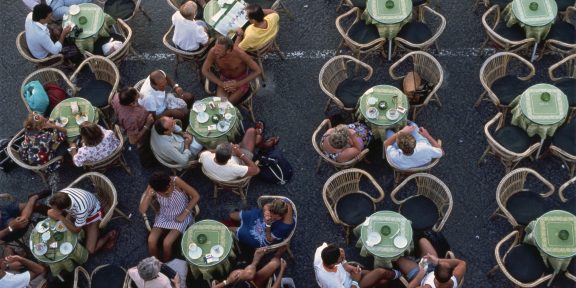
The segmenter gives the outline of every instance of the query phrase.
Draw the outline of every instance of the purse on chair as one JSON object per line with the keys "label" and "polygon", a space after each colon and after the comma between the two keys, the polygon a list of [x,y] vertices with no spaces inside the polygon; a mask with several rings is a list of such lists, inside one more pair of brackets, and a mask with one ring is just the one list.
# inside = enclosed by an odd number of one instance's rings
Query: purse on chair
{"label": "purse on chair", "polygon": [[403,90],[404,94],[408,97],[410,104],[418,104],[422,102],[434,87],[434,85],[423,79],[415,72],[411,72],[407,73],[403,80]]}

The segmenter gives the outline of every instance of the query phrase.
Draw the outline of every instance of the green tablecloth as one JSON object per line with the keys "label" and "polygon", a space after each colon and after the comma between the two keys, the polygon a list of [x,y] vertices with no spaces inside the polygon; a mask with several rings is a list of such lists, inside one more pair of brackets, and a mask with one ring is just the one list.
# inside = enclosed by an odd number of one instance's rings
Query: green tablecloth
{"label": "green tablecloth", "polygon": [[[219,107],[218,107],[221,102],[221,97],[206,97],[198,102],[204,103],[206,107],[205,111],[210,117],[206,123],[200,123],[196,120],[197,118],[198,112],[194,111],[196,109],[191,109],[189,119],[189,124],[187,131],[195,137],[196,141],[208,149],[214,149],[219,143],[228,142],[233,142],[236,136],[240,134],[241,126],[241,119],[242,119],[240,111],[229,102],[226,102],[229,104],[222,115]],[[221,119],[224,119],[223,115],[229,112],[233,117],[227,120],[230,124],[228,129],[224,131],[219,131],[216,126],[217,124],[212,121],[212,115],[220,115]],[[215,109],[211,109],[209,105],[210,101],[216,105]]]}
{"label": "green tablecloth", "polygon": [[[536,220],[531,222],[526,228],[526,234],[524,242],[534,245],[539,249],[545,263],[553,268],[556,273],[567,270],[569,263],[576,254],[576,216],[566,211],[560,210],[553,210],[542,215]],[[560,239],[558,235],[560,230],[567,230],[569,234],[568,239],[564,240]]]}
{"label": "green tablecloth", "polygon": [[[224,4],[221,8],[219,5],[217,0],[211,0],[204,6],[203,15],[204,20],[210,27],[214,28],[218,22],[226,20],[226,15],[230,12],[234,4]],[[238,28],[242,28],[248,21],[245,15],[244,19],[240,19],[242,24],[237,27],[232,27],[228,29],[234,31]],[[211,19],[222,9],[226,10],[217,20]],[[242,1],[234,1],[234,3],[238,2],[244,6],[246,6],[246,3]],[[222,33],[220,34],[226,35],[226,33]]]}
{"label": "green tablecloth", "polygon": [[86,113],[89,122],[96,123],[98,122],[98,114],[95,109],[88,100],[78,97],[73,97],[64,100],[54,107],[50,115],[50,119],[54,120],[59,118],[64,117],[68,118],[68,122],[65,127],[67,131],[67,137],[69,141],[74,140],[79,134],[79,125],[76,121],[75,115],[72,114],[71,106],[70,106],[72,102],[78,102],[79,111],[82,113]]}
{"label": "green tablecloth", "polygon": [[[80,12],[75,15],[65,15],[69,18],[65,21],[63,21],[63,25],[67,26],[70,21],[84,30],[75,40],[75,44],[81,52],[87,51],[92,52],[94,49],[94,42],[100,37],[110,37],[109,27],[115,24],[117,22],[109,15],[104,13],[103,9],[97,5],[92,3],[79,4]],[[86,17],[87,22],[82,25],[79,21],[80,17]]]}
{"label": "green tablecloth", "polygon": [[[407,96],[399,89],[393,86],[387,85],[377,85],[367,90],[359,99],[357,105],[357,111],[356,113],[359,120],[364,120],[371,128],[375,136],[384,140],[387,128],[388,129],[406,126],[407,115],[409,111],[409,102]],[[398,105],[403,107],[406,109],[405,113],[401,114],[399,118],[395,120],[389,120],[386,116],[386,112],[392,108],[396,108],[393,97],[397,96]],[[370,97],[375,97],[377,100],[375,106],[379,112],[379,116],[373,119],[367,117],[367,110],[370,106],[367,102]],[[381,101],[385,101],[388,107],[384,109],[379,109],[378,104]]]}
{"label": "green tablecloth", "polygon": [[[527,38],[535,38],[537,42],[545,39],[556,17],[558,10],[555,0],[514,0],[506,6],[504,13],[508,28],[517,23],[524,28]],[[537,3],[538,7],[537,10],[530,10],[530,3]]]}
{"label": "green tablecloth", "polygon": [[395,5],[391,8],[386,8],[386,0],[368,0],[366,6],[363,16],[367,23],[376,25],[378,29],[380,36],[389,39],[393,39],[403,26],[411,20],[412,8],[412,0],[391,0]]}
{"label": "green tablecloth", "polygon": [[[88,252],[78,241],[79,234],[74,233],[66,229],[66,231],[62,232],[63,238],[58,242],[54,237],[55,230],[50,229],[51,238],[45,243],[49,244],[55,241],[58,243],[57,248],[48,248],[48,251],[43,255],[36,255],[34,252],[34,245],[43,242],[41,238],[42,234],[38,233],[35,228],[33,229],[30,236],[30,248],[33,252],[32,253],[37,260],[46,264],[50,267],[51,273],[56,276],[63,270],[71,272],[75,269],[76,266],[81,265],[87,261],[88,257]],[[66,242],[71,243],[74,249],[70,254],[66,255],[60,252],[60,245]],[[57,221],[50,218],[42,221],[48,223],[52,227],[56,227]]]}
{"label": "green tablecloth", "polygon": [[[568,114],[569,104],[566,96],[561,90],[550,84],[537,84],[530,87],[519,96],[511,103],[512,108],[512,124],[520,127],[525,130],[530,137],[538,135],[543,139],[554,134],[558,127],[563,124]],[[546,102],[541,99],[541,94],[545,92],[550,93],[550,100]]]}
{"label": "green tablecloth", "polygon": [[[191,272],[195,278],[202,276],[204,280],[208,280],[212,279],[214,273],[226,276],[230,269],[230,261],[236,257],[233,248],[233,239],[231,233],[225,225],[219,222],[212,220],[202,220],[189,227],[184,233],[181,244],[182,253],[186,258],[190,265]],[[207,264],[204,260],[204,256],[210,253],[211,248],[216,245],[222,245],[224,248],[224,254],[219,257],[218,261]],[[192,259],[189,255],[189,245],[196,242],[196,245],[202,249],[202,256],[197,259]],[[206,235],[207,241],[203,244],[198,243],[197,239],[200,234]]]}
{"label": "green tablecloth", "polygon": [[[378,211],[370,216],[367,223],[365,222],[354,229],[354,233],[360,236],[355,246],[360,249],[360,255],[366,257],[370,255],[374,255],[374,267],[383,267],[392,268],[392,262],[401,256],[408,253],[413,249],[411,220],[410,221],[400,214],[392,211]],[[367,240],[367,235],[371,232],[378,232],[381,236],[381,242],[371,247],[365,244]],[[409,243],[403,248],[397,248],[393,243],[394,238],[400,235],[405,236]],[[390,234],[387,236],[380,234],[380,230],[385,225],[391,228]]]}

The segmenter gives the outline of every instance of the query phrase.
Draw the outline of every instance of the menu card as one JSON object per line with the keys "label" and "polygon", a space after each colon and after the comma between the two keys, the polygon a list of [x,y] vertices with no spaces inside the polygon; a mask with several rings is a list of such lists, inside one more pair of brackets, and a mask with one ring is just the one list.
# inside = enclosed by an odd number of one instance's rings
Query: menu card
{"label": "menu card", "polygon": [[[230,31],[234,31],[239,28],[243,27],[248,21],[246,15],[246,13],[244,9],[246,4],[242,2],[235,1],[233,5],[229,8],[226,11],[225,8],[221,9],[215,16],[220,16],[218,20],[215,22],[214,29],[219,33],[223,35],[227,35]],[[221,12],[225,10],[222,16]]]}

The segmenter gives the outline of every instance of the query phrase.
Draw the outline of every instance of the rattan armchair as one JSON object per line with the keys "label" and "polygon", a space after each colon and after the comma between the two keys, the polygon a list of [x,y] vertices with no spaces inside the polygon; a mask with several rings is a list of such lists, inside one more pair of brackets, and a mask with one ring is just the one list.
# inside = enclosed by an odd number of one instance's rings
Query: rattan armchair
{"label": "rattan armchair", "polygon": [[[151,210],[152,210],[154,217],[159,213],[160,209],[159,202],[158,204],[157,197],[159,196],[154,195],[152,200],[151,201],[147,212]],[[144,223],[148,231],[151,231],[153,225],[150,224],[148,213],[142,213],[142,216],[144,220]],[[193,209],[192,214],[194,218],[198,216],[200,212],[200,209],[198,205],[195,205]],[[143,202],[146,194],[144,192],[141,197],[140,202],[141,203]]]}
{"label": "rattan armchair", "polygon": [[[76,267],[74,271],[74,288],[84,288],[93,286],[93,281],[96,279],[110,285],[109,287],[122,287],[127,276],[127,271],[122,267],[116,265],[108,264],[97,266],[90,275],[85,268],[80,266]],[[105,284],[103,283],[98,283],[98,285]],[[103,275],[96,275],[100,273]]]}
{"label": "rattan armchair", "polygon": [[290,242],[294,235],[297,227],[298,219],[297,210],[296,206],[292,200],[283,196],[263,195],[258,197],[257,201],[258,207],[262,208],[265,204],[272,201],[276,199],[281,199],[281,200],[290,204],[292,208],[294,221],[294,226],[292,230],[286,239],[283,239],[281,242],[267,246],[266,247],[267,251],[272,251],[276,250],[281,247],[286,246],[288,254],[293,260],[294,258],[293,254],[290,248]]}
{"label": "rattan armchair", "polygon": [[360,43],[352,39],[350,33],[353,26],[362,21],[361,16],[362,12],[359,8],[355,7],[336,18],[336,27],[342,38],[339,45],[336,50],[337,56],[343,48],[346,47],[351,50],[353,56],[359,60],[369,55],[374,54],[383,53],[384,51],[383,47],[386,40],[385,38],[379,37],[367,43]]}
{"label": "rattan armchair", "polygon": [[561,201],[564,205],[564,210],[565,210],[571,213],[576,213],[576,177],[574,177],[561,185],[559,189],[559,197]]}
{"label": "rattan armchair", "polygon": [[70,97],[75,97],[76,91],[76,87],[62,71],[58,69],[54,68],[42,68],[33,72],[26,77],[22,83],[20,91],[20,95],[23,102],[28,112],[32,112],[30,107],[24,96],[24,91],[25,85],[32,81],[38,80],[43,86],[50,83],[55,84],[64,89],[68,93],[72,93],[72,95],[67,95]]}
{"label": "rattan armchair", "polygon": [[[534,38],[526,38],[519,40],[514,40],[506,38],[497,32],[499,29],[499,25],[506,25],[500,21],[500,17],[501,9],[499,5],[493,5],[482,15],[482,24],[486,35],[486,39],[480,49],[481,53],[483,53],[485,47],[490,43],[495,44],[498,50],[517,53],[525,52],[536,43]],[[508,29],[507,27],[502,29]]]}
{"label": "rattan armchair", "polygon": [[55,163],[63,160],[63,156],[57,156],[42,165],[30,165],[22,160],[18,151],[19,145],[23,139],[23,136],[25,132],[25,129],[22,129],[11,139],[6,149],[8,156],[19,166],[27,170],[33,171],[39,175],[47,187],[50,187],[47,177],[48,177],[48,168]]}
{"label": "rattan armchair", "polygon": [[[396,186],[406,177],[413,174],[418,173],[430,173],[431,169],[436,166],[439,162],[441,158],[435,158],[429,163],[423,166],[412,168],[407,169],[403,169],[399,167],[392,162],[389,157],[386,157],[387,162],[393,170],[394,174],[394,185]],[[441,147],[443,141],[440,140],[437,140]]]}
{"label": "rattan armchair", "polygon": [[316,129],[313,134],[311,139],[312,145],[319,156],[316,167],[316,173],[318,173],[320,166],[323,161],[331,165],[338,170],[350,168],[354,166],[365,158],[369,152],[369,149],[367,148],[361,151],[361,153],[354,158],[350,160],[344,162],[340,162],[330,159],[324,152],[321,147],[320,142],[323,136],[326,131],[332,128],[331,124],[329,119],[325,119]]}
{"label": "rattan armchair", "polygon": [[[394,53],[397,53],[396,48],[404,51],[427,51],[433,44],[438,52],[439,50],[437,40],[446,28],[446,18],[441,14],[436,11],[426,4],[417,7],[419,18],[418,22],[411,22],[406,24],[398,34],[394,39],[395,47]],[[427,29],[431,34],[429,38],[417,44],[415,40],[421,40],[410,35],[423,34],[424,31],[420,29]],[[426,26],[419,25],[420,23]],[[408,34],[403,34],[408,32]]]}
{"label": "rattan armchair", "polygon": [[[411,200],[422,197],[432,201],[438,213],[438,217],[431,227],[433,231],[438,232],[442,230],[451,213],[453,205],[453,199],[450,191],[446,184],[436,177],[427,173],[417,173],[409,176],[391,192],[391,199],[396,205],[400,205],[399,210],[401,214],[403,213],[406,205],[410,205]],[[416,185],[416,190],[414,193],[407,185],[412,181],[414,181]],[[403,215],[412,221],[412,227],[418,226],[416,222],[423,219],[412,219],[403,214]]]}
{"label": "rattan armchair", "polygon": [[576,51],[575,50],[572,55],[568,56],[556,63],[552,65],[548,68],[548,73],[549,79],[553,81],[555,86],[563,91],[567,95],[570,108],[570,112],[566,122],[570,122],[572,118],[576,115]]}
{"label": "rattan armchair", "polygon": [[65,60],[63,54],[50,55],[45,58],[41,59],[34,58],[30,52],[26,40],[25,31],[18,33],[16,41],[16,46],[19,53],[23,57],[28,61],[35,65],[36,68],[49,67],[55,67],[59,66],[63,64]]}
{"label": "rattan armchair", "polygon": [[[489,57],[482,65],[479,75],[481,84],[484,88],[484,92],[480,95],[477,101],[475,102],[474,107],[478,107],[483,100],[492,102],[501,113],[506,114],[509,105],[515,97],[519,96],[523,91],[526,84],[522,83],[531,79],[535,74],[535,68],[530,62],[518,55],[510,52],[499,52]],[[502,95],[497,95],[493,90],[494,85],[498,80],[500,82],[505,80],[512,81],[505,84],[511,87],[509,93]],[[521,75],[526,72],[525,76]]]}
{"label": "rattan armchair", "polygon": [[[175,0],[166,0],[167,3],[170,7],[176,11],[180,10],[179,9],[180,4],[179,2],[181,1]],[[201,8],[200,6],[199,8]]]}
{"label": "rattan armchair", "polygon": [[566,124],[560,128],[554,136],[548,150],[552,153],[551,154],[560,159],[565,164],[568,169],[569,175],[570,177],[574,177],[576,172],[576,153],[572,152],[574,148],[574,141],[576,141],[576,136],[573,131],[576,131],[576,121],[572,120],[570,123]]}
{"label": "rattan armchair", "polygon": [[174,53],[176,58],[176,66],[175,71],[176,77],[178,74],[178,67],[181,62],[189,62],[192,67],[192,71],[195,71],[198,75],[201,82],[202,74],[200,70],[203,62],[209,49],[211,43],[213,39],[209,39],[208,43],[195,51],[188,51],[182,50],[177,47],[173,44],[172,40],[172,36],[174,32],[174,24],[169,29],[164,35],[162,41],[165,47]]}
{"label": "rattan armchair", "polygon": [[[349,242],[350,229],[355,227],[360,224],[375,211],[376,204],[380,202],[384,199],[385,195],[384,191],[373,177],[367,172],[363,170],[355,168],[349,168],[336,173],[326,180],[322,192],[323,201],[331,217],[335,224],[344,226],[346,237],[346,241]],[[376,197],[362,190],[360,183],[362,178],[366,178],[375,191]],[[362,201],[367,204],[361,209],[355,209]],[[347,210],[346,212],[354,213],[354,215],[342,215],[343,210]],[[343,205],[349,205],[350,203],[355,207],[343,207]]]}
{"label": "rattan armchair", "polygon": [[576,27],[576,6],[569,6],[563,14],[559,23],[555,23],[552,27],[546,38],[542,52],[540,53],[540,57],[546,54],[554,54],[559,55],[563,57],[572,55],[572,56],[576,54],[576,42],[569,43],[564,40],[566,36],[570,37],[571,32],[573,34]]}
{"label": "rattan armchair", "polygon": [[[130,221],[131,214],[128,216],[117,208],[117,194],[116,189],[111,181],[103,174],[96,172],[86,172],[66,187],[67,188],[78,188],[93,192],[99,201],[100,205],[104,212],[102,219],[99,226],[100,229],[104,229],[110,220],[118,217],[122,217],[129,221]],[[113,217],[115,212],[120,216]]]}
{"label": "rattan armchair", "polygon": [[[537,172],[528,168],[518,168],[505,175],[500,182],[496,190],[496,200],[498,207],[490,217],[491,219],[497,216],[503,217],[516,229],[521,229],[531,221],[535,219],[545,212],[546,207],[542,206],[538,207],[535,205],[529,206],[536,201],[544,202],[545,198],[552,196],[556,188],[552,184]],[[522,216],[522,219],[516,219],[514,215],[514,207],[509,207],[508,205],[510,200],[518,193],[530,193],[525,196],[533,195],[536,200],[530,204],[524,200],[524,205],[529,207],[531,214],[527,217]],[[542,184],[547,191],[541,192],[543,193],[531,192],[526,186],[526,182],[528,175],[534,176],[536,180]]]}
{"label": "rattan armchair", "polygon": [[104,173],[109,167],[114,166],[120,166],[130,175],[132,175],[132,172],[123,155],[123,152],[125,141],[119,126],[114,124],[114,131],[115,135],[120,141],[118,147],[108,156],[101,160],[93,162],[84,162],[83,166],[86,170],[91,171],[95,171]]}
{"label": "rattan armchair", "polygon": [[[514,126],[504,125],[504,115],[500,111],[498,114],[484,125],[484,132],[488,145],[478,162],[479,166],[488,154],[495,155],[505,167],[506,174],[517,166],[519,162],[528,157],[531,158],[533,154],[537,151],[540,146],[540,142],[536,142],[530,145],[529,142],[530,140],[528,136],[521,128]],[[527,143],[523,146],[527,148],[523,151],[514,152],[507,147],[509,143],[499,143],[497,139],[504,139],[505,137],[500,138],[500,137],[506,135],[512,135],[515,137],[507,136],[517,144],[521,141]],[[498,123],[496,127],[492,129],[495,123]]]}
{"label": "rattan armchair", "polygon": [[285,55],[281,50],[276,40],[277,35],[262,47],[255,50],[245,51],[254,58],[255,58],[261,70],[261,76],[263,81],[266,80],[265,76],[265,72],[263,67],[262,60],[263,57],[270,53],[276,53],[282,60],[286,59]]}
{"label": "rattan armchair", "polygon": [[[187,163],[182,165],[171,162],[165,160],[158,154],[157,147],[155,149],[154,145],[149,145],[155,158],[161,164],[171,170],[172,175],[176,176],[179,174],[180,178],[190,169],[198,167],[199,165],[198,159],[190,159]],[[152,137],[156,137],[158,134],[155,129],[151,130]],[[181,122],[178,120],[176,120],[179,126],[182,126]]]}
{"label": "rattan armchair", "polygon": [[356,7],[363,11],[366,7],[366,0],[340,0],[340,1],[336,9],[336,12],[339,12],[341,10],[342,6],[346,6],[350,8]]}
{"label": "rattan armchair", "polygon": [[[120,34],[124,39],[122,47],[108,55],[106,57],[117,65],[120,65],[121,63],[131,52],[134,53],[134,49],[132,48],[133,36],[133,32],[129,25],[125,21],[121,19],[117,19],[117,26]],[[96,56],[88,51],[83,52],[87,58],[94,56]]]}
{"label": "rattan armchair", "polygon": [[233,180],[227,181],[222,181],[213,177],[207,173],[202,166],[202,171],[206,177],[210,179],[213,183],[213,196],[215,200],[218,196],[218,190],[228,190],[240,196],[241,200],[244,205],[246,204],[246,198],[248,191],[249,186],[252,176],[247,175],[241,178]]}
{"label": "rattan armchair", "polygon": [[418,74],[423,79],[433,86],[432,90],[426,96],[421,103],[410,103],[410,108],[412,111],[412,120],[416,120],[419,111],[426,106],[432,101],[434,101],[441,107],[441,102],[437,92],[443,82],[444,76],[444,72],[439,62],[429,53],[419,51],[415,51],[407,54],[390,66],[389,71],[390,76],[395,80],[399,80],[404,78],[406,74],[400,76],[396,74],[400,71],[407,72],[404,70],[398,68],[405,66],[406,63],[411,64],[410,70]]}
{"label": "rattan armchair", "polygon": [[142,1],[143,0],[132,0],[134,3],[134,9],[131,14],[126,17],[122,18],[118,15],[113,15],[109,12],[106,0],[97,0],[101,3],[104,3],[104,12],[110,15],[116,19],[120,19],[125,21],[127,22],[131,20],[138,12],[141,12],[148,20],[149,21],[153,21],[150,17],[146,12],[141,5]]}

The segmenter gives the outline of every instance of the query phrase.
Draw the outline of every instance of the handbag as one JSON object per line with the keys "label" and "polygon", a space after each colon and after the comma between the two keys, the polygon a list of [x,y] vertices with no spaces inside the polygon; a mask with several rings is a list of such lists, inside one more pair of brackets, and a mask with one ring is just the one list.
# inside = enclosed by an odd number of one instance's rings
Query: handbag
{"label": "handbag", "polygon": [[23,89],[23,95],[31,110],[37,112],[42,115],[44,115],[49,106],[49,98],[42,84],[37,79],[26,84]]}
{"label": "handbag", "polygon": [[260,152],[255,158],[260,168],[260,172],[257,176],[266,182],[284,185],[292,178],[293,174],[293,169],[291,165],[284,157],[280,150],[276,149],[272,149],[265,152],[260,151]]}

